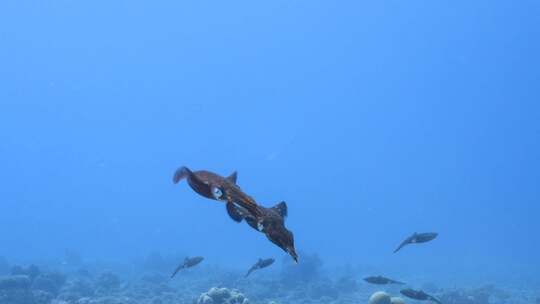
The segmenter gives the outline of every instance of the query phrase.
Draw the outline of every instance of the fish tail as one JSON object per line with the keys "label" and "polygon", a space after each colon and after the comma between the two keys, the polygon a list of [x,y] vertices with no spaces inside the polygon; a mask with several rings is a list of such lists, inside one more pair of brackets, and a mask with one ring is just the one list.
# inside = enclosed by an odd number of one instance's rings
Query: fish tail
{"label": "fish tail", "polygon": [[182,264],[178,266],[172,274],[171,277],[171,279],[174,278],[179,271],[184,268],[184,265]]}
{"label": "fish tail", "polygon": [[398,252],[400,250],[406,245],[409,244],[405,241],[401,243],[394,251],[394,253]]}
{"label": "fish tail", "polygon": [[182,166],[176,170],[174,175],[173,177],[173,181],[175,184],[179,183],[182,179],[186,178],[192,174],[192,171],[188,168],[184,166]]}
{"label": "fish tail", "polygon": [[430,300],[438,304],[442,304],[442,302],[436,298],[432,296],[430,296]]}

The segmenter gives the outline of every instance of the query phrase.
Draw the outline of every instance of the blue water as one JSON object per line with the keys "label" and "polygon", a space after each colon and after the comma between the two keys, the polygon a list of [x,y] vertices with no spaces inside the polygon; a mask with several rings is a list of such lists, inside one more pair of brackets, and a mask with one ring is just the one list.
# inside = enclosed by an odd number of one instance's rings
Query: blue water
{"label": "blue water", "polygon": [[[536,1],[230,1],[5,1],[0,5],[0,255],[20,264],[63,257],[66,250],[78,251],[83,258],[126,262],[153,252],[204,255],[209,263],[242,267],[261,257],[283,258],[284,252],[244,224],[236,224],[226,215],[224,204],[199,197],[184,183],[172,185],[173,170],[182,165],[226,175],[237,169],[239,186],[266,207],[285,199],[290,209],[287,225],[294,233],[299,254],[317,253],[328,266],[361,265],[404,277],[419,276],[438,282],[491,281],[540,284],[539,200],[540,194],[540,4]],[[391,253],[402,239],[414,232],[437,231],[440,237],[428,244],[407,247],[397,254]]]}

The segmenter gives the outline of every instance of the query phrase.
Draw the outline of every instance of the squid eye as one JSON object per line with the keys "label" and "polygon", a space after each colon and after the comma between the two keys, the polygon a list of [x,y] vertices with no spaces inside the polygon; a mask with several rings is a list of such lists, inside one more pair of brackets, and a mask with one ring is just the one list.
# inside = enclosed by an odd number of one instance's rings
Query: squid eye
{"label": "squid eye", "polygon": [[258,220],[257,223],[257,230],[261,232],[265,232],[265,225],[263,221],[264,220]]}
{"label": "squid eye", "polygon": [[221,199],[223,195],[223,192],[217,187],[213,187],[212,190],[212,195],[213,195],[215,199]]}

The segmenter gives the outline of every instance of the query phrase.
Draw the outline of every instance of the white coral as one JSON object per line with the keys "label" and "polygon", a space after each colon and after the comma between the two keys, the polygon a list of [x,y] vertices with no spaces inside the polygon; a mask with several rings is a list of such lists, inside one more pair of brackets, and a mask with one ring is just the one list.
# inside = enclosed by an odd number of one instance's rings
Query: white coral
{"label": "white coral", "polygon": [[213,287],[207,292],[200,295],[197,301],[197,304],[248,304],[249,302],[247,298],[243,294],[236,290],[230,290],[226,288],[221,288]]}
{"label": "white coral", "polygon": [[381,291],[378,291],[371,295],[370,299],[369,300],[369,304],[391,304],[391,298],[389,294],[385,292]]}

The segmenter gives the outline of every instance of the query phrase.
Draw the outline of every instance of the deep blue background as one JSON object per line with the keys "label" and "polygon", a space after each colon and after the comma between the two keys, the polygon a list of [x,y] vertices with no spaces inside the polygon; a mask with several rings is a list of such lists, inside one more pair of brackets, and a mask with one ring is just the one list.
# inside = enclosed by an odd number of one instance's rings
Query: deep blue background
{"label": "deep blue background", "polygon": [[[66,249],[77,250],[86,258],[126,260],[155,251],[205,255],[210,261],[243,266],[261,256],[282,256],[280,250],[244,224],[238,226],[227,217],[224,205],[198,197],[185,183],[175,186],[170,178],[180,164],[226,175],[238,169],[240,186],[267,207],[285,199],[289,205],[288,225],[295,233],[299,252],[318,252],[329,265],[351,264],[370,265],[396,273],[441,278],[512,279],[517,282],[539,280],[540,114],[540,4],[536,1],[270,1],[43,1],[7,0],[0,3],[0,236],[0,254],[14,260],[61,257]],[[438,231],[441,235],[434,243],[407,248],[395,256],[390,252],[413,231]]]}

